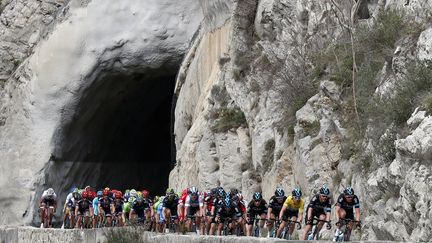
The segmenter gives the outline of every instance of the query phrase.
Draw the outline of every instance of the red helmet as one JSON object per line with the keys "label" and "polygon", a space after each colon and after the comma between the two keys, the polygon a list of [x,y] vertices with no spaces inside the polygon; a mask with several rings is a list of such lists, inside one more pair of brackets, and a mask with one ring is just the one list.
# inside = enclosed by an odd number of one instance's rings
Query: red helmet
{"label": "red helmet", "polygon": [[109,194],[109,190],[105,190],[107,189],[103,190],[103,196],[108,196]]}
{"label": "red helmet", "polygon": [[89,196],[88,195],[87,191],[83,191],[82,194],[82,198],[86,198],[85,199]]}
{"label": "red helmet", "polygon": [[116,199],[121,199],[122,197],[122,193],[120,191],[116,191],[115,196]]}
{"label": "red helmet", "polygon": [[149,192],[149,191],[144,189],[142,192],[142,196],[145,198],[148,198],[150,193]]}

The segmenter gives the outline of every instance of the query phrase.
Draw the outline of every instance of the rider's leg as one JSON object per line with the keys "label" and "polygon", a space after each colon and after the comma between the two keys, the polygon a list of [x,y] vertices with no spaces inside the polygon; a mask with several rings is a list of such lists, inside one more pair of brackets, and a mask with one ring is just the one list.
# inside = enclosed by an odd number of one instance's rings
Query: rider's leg
{"label": "rider's leg", "polygon": [[294,222],[290,224],[289,229],[289,234],[292,235],[296,225],[297,224],[293,223],[297,221],[297,216],[293,216],[291,219],[292,222]]}
{"label": "rider's leg", "polygon": [[285,227],[286,221],[282,220],[280,225],[278,229],[277,230],[276,236],[279,237],[280,237],[281,234],[284,227]]}
{"label": "rider's leg", "polygon": [[[322,228],[324,224],[324,222],[319,222],[317,225],[317,231],[319,232]],[[319,219],[322,220],[326,220],[326,215],[324,214],[320,214]]]}
{"label": "rider's leg", "polygon": [[312,228],[312,224],[307,224],[308,215],[306,215],[305,219],[306,225],[304,229],[302,237],[301,236],[300,240],[306,240],[307,235]]}
{"label": "rider's leg", "polygon": [[270,217],[268,221],[267,222],[267,228],[269,232],[273,229],[274,224],[275,220],[275,215],[272,213],[270,213]]}

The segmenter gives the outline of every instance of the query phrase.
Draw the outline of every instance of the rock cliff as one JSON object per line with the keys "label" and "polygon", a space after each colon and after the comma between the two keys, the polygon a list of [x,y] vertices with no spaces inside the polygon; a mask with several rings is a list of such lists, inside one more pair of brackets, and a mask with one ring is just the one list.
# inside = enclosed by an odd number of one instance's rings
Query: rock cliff
{"label": "rock cliff", "polygon": [[431,51],[430,27],[431,1],[358,1],[354,4],[348,1],[292,1],[276,0],[228,2],[224,24],[216,24],[210,19],[204,19],[199,36],[182,65],[176,83],[178,100],[175,113],[176,166],[170,176],[170,184],[177,189],[192,185],[208,188],[220,185],[229,188],[239,188],[248,198],[255,190],[262,190],[268,199],[278,185],[289,191],[299,185],[308,199],[323,184],[330,186],[334,197],[338,196],[348,184],[353,186],[362,203],[364,230],[357,238],[424,241],[430,238],[431,176],[429,122],[429,88]]}

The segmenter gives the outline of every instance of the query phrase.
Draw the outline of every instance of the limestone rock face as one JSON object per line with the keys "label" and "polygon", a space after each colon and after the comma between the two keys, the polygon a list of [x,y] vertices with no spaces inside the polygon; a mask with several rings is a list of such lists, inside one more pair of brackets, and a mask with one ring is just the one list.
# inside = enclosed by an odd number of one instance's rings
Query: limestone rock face
{"label": "limestone rock face", "polygon": [[[72,153],[77,161],[92,153],[88,133],[76,133],[66,138],[62,136],[63,131],[79,112],[77,108],[84,102],[92,102],[81,109],[81,113],[89,112],[86,119],[90,120],[97,111],[109,106],[110,101],[122,95],[131,97],[135,90],[143,89],[148,97],[158,92],[150,82],[127,81],[136,79],[147,80],[156,79],[165,75],[174,75],[202,18],[201,5],[195,0],[178,2],[168,1],[70,1],[49,1],[2,1],[0,20],[0,81],[2,85],[0,92],[0,168],[2,172],[0,181],[1,195],[1,224],[11,224],[29,222],[33,219],[35,206],[41,189],[48,186],[53,186],[62,200],[72,184],[98,180],[99,169],[96,165],[92,171],[86,171],[87,164],[82,167],[67,166],[55,169],[54,161],[65,159]],[[97,95],[84,96],[93,88],[105,86],[105,90]],[[105,131],[100,131],[108,142],[111,135]],[[90,124],[81,125],[89,129]],[[52,169],[57,173],[46,173]],[[119,88],[122,81],[126,84]],[[99,155],[104,156],[93,147]],[[100,122],[96,127],[104,124]]]}
{"label": "limestone rock face", "polygon": [[[345,186],[352,185],[361,202],[363,227],[362,234],[354,231],[354,239],[408,240],[423,241],[430,238],[430,189],[431,166],[430,119],[424,108],[419,107],[405,123],[408,130],[394,132],[395,124],[387,124],[385,128],[372,122],[366,124],[364,137],[353,138],[352,134],[358,127],[355,116],[352,120],[347,120],[347,101],[351,93],[334,80],[315,78],[305,72],[311,65],[307,58],[322,52],[325,45],[344,34],[343,16],[351,18],[352,6],[348,1],[251,1],[233,1],[226,10],[233,11],[231,15],[222,12],[226,19],[223,25],[207,24],[201,31],[182,66],[177,82],[176,122],[174,132],[176,137],[177,163],[170,176],[170,185],[179,190],[187,186],[194,185],[204,189],[219,186],[238,188],[247,196],[260,189],[268,199],[277,187],[283,187],[288,194],[296,186],[301,187],[307,200],[324,184],[330,186],[333,198],[339,196]],[[375,91],[369,96],[392,97],[397,82],[406,82],[404,76],[411,60],[431,60],[431,29],[427,24],[417,30],[419,35],[401,38],[384,61],[382,70],[374,74],[378,84]],[[372,25],[385,9],[397,9],[405,12],[405,17],[417,23],[425,23],[431,13],[431,1],[362,1],[354,21],[360,25]],[[354,146],[362,146],[368,156],[362,158]],[[308,93],[309,87],[316,84],[317,88]],[[235,115],[241,112],[244,119]]]}

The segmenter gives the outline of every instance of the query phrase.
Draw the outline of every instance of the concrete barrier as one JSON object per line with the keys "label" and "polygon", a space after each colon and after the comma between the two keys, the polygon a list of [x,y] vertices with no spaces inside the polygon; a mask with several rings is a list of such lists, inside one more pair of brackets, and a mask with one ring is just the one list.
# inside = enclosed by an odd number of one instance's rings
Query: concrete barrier
{"label": "concrete barrier", "polygon": [[[79,242],[92,243],[130,242],[139,243],[198,243],[202,242],[211,243],[253,243],[264,242],[277,243],[286,242],[297,243],[305,241],[289,241],[277,239],[225,236],[226,237],[168,234],[160,234],[144,231],[140,228],[133,228],[131,227],[119,228],[90,229],[82,230],[41,229],[30,227],[6,227],[0,227],[0,242],[3,243],[15,242],[24,243],[30,242],[35,243],[45,243],[49,242],[58,243],[75,243]],[[387,241],[380,241],[383,243]]]}

